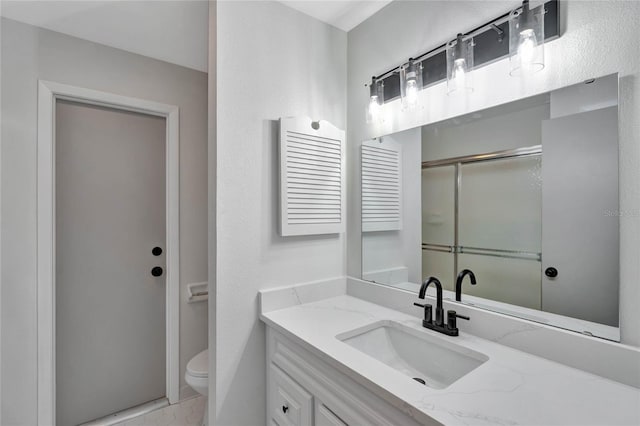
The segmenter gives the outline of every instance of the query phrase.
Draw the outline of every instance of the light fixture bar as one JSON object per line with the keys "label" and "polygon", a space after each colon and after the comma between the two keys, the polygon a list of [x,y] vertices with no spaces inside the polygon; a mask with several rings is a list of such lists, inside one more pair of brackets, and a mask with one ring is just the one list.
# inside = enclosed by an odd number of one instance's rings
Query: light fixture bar
{"label": "light fixture bar", "polygon": [[[465,38],[473,37],[486,31],[492,28],[500,37],[504,37],[504,31],[498,26],[508,22],[512,11],[509,11],[501,16],[470,31],[462,34]],[[424,53],[413,58],[416,61],[420,61],[436,55],[445,51],[446,49],[447,43],[445,43]],[[400,65],[375,77],[377,80],[384,79],[398,72],[402,65]],[[515,10],[521,9],[519,8]]]}
{"label": "light fixture bar", "polygon": [[[463,34],[465,38],[474,37],[474,70],[498,60],[509,56],[509,20],[513,10],[510,11]],[[446,49],[446,43],[414,57],[414,61],[422,63],[423,73],[422,80],[423,88],[446,80]],[[544,3],[546,12],[544,16],[544,41],[547,42],[560,37],[560,25],[559,0],[551,0]],[[376,81],[384,81],[384,96],[385,102],[392,101],[400,96],[400,83],[398,78],[402,64],[375,76]]]}

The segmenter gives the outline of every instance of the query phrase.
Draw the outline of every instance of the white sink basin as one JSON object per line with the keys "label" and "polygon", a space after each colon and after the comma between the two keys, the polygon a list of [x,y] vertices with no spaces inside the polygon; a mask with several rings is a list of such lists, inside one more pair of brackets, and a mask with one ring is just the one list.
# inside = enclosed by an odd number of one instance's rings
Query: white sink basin
{"label": "white sink basin", "polygon": [[437,389],[445,388],[486,362],[489,358],[485,355],[458,345],[454,343],[456,337],[436,336],[430,333],[414,329],[393,321],[382,321],[335,336],[340,340],[365,354],[374,358],[404,374],[430,387]]}

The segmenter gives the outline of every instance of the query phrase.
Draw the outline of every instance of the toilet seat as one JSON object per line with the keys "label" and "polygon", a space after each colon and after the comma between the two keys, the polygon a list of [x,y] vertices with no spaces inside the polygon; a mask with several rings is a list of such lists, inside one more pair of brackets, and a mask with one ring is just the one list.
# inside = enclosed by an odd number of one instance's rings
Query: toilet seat
{"label": "toilet seat", "polygon": [[[185,381],[190,386],[198,393],[204,396],[208,396],[209,387],[208,374],[208,366],[209,362],[208,357],[208,349],[199,353],[188,362],[185,373]],[[201,424],[203,426],[208,426],[208,401],[205,405],[205,410]]]}
{"label": "toilet seat", "polygon": [[208,378],[208,348],[198,354],[189,361],[186,368],[186,373],[191,376],[195,378]]}

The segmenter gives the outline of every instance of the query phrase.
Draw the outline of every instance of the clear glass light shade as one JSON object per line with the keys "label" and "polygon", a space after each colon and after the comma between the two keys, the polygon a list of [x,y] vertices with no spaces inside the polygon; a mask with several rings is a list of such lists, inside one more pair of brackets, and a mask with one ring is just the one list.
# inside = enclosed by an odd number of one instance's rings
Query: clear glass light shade
{"label": "clear glass light shade", "polygon": [[509,23],[509,29],[510,75],[517,76],[531,74],[539,71],[543,69],[545,65],[544,58],[544,16],[545,10],[543,5],[530,9],[528,1],[525,1],[521,9],[517,9],[512,12]]}
{"label": "clear glass light shade", "polygon": [[384,85],[383,80],[377,81],[373,78],[369,88],[369,101],[366,108],[366,122],[370,124],[383,123],[383,116],[382,107],[384,103]]}
{"label": "clear glass light shade", "polygon": [[447,88],[449,94],[470,92],[473,91],[473,81],[472,70],[474,65],[473,42],[473,38],[465,39],[459,34],[456,39],[448,43],[446,51],[447,63]]}
{"label": "clear glass light shade", "polygon": [[419,91],[422,90],[422,64],[423,63],[411,60],[400,68],[400,82],[402,111],[415,111],[419,106]]}

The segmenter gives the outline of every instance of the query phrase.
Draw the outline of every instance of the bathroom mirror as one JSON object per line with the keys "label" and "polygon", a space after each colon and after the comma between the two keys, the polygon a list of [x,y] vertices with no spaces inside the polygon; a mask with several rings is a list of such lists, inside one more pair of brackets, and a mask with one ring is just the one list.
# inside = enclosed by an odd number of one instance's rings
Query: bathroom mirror
{"label": "bathroom mirror", "polygon": [[439,277],[445,291],[445,299],[455,300],[456,277],[465,269],[472,270],[478,282],[472,286],[468,276],[463,280],[461,302],[501,313],[613,340],[619,341],[619,225],[618,162],[618,74],[613,74],[510,103],[364,142],[361,149],[362,203],[362,278],[366,280],[417,292],[422,281],[431,276]]}

